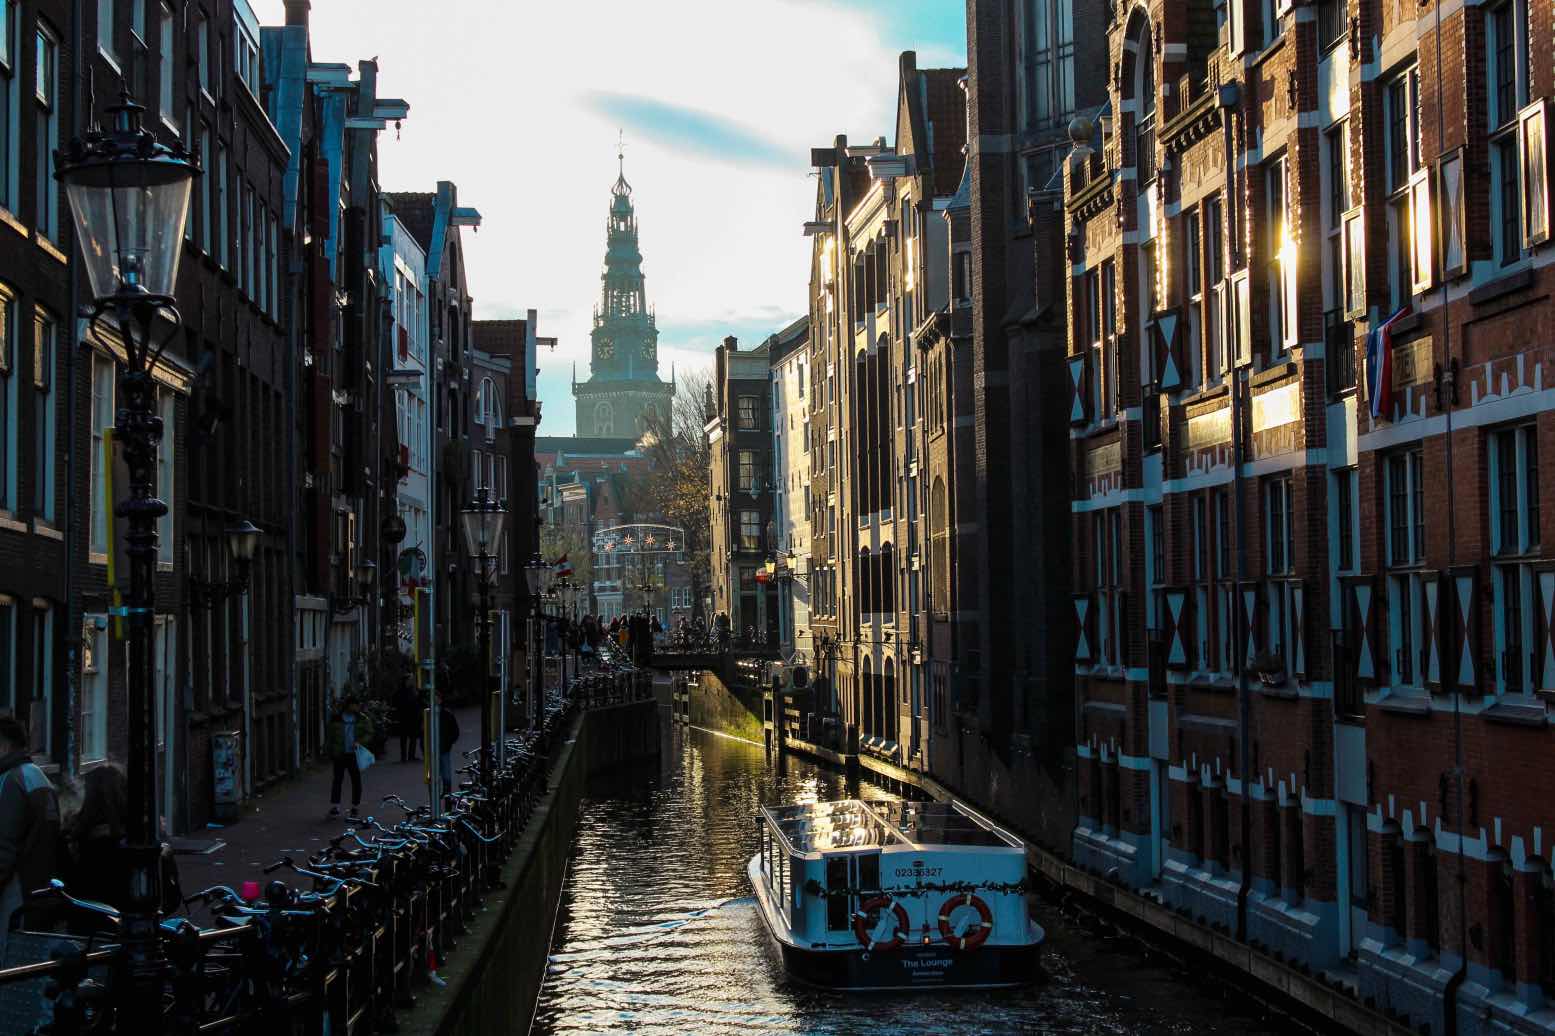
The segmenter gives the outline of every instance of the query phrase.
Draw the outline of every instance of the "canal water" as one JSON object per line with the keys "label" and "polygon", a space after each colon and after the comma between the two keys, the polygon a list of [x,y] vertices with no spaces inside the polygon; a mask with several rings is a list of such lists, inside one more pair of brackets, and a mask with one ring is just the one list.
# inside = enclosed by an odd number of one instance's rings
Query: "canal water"
{"label": "canal water", "polygon": [[[758,845],[753,816],[758,806],[849,796],[841,774],[788,756],[770,767],[761,746],[676,726],[669,751],[656,767],[594,782],[583,804],[578,835],[533,1031],[544,1034],[640,1033],[645,1034],[786,1033],[888,1036],[903,1034],[1266,1034],[1300,1032],[1210,979],[1189,974],[1164,957],[1147,955],[1132,939],[1088,933],[1048,904],[1038,904],[1037,917],[1048,933],[1043,981],[1011,991],[848,995],[816,990],[787,980],[755,909],[744,867]],[[864,782],[851,795],[886,798],[887,793]]]}

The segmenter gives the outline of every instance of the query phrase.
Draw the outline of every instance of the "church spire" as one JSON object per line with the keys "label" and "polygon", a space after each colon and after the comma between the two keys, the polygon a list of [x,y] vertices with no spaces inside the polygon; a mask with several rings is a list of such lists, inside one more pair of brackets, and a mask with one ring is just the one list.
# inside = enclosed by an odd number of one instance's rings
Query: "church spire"
{"label": "church spire", "polygon": [[624,131],[618,131],[618,179],[612,189],[613,197],[629,197],[633,190],[624,175]]}

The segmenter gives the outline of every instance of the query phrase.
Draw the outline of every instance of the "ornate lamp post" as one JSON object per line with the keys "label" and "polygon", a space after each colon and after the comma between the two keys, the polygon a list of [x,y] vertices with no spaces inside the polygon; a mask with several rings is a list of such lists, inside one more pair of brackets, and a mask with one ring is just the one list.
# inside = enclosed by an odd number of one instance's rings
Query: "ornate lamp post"
{"label": "ornate lamp post", "polygon": [[[111,129],[94,128],[56,153],[56,177],[64,183],[94,301],[91,322],[116,325],[126,353],[118,384],[122,406],[116,415],[115,433],[129,471],[128,498],[115,504],[115,513],[126,519],[130,581],[122,613],[128,624],[128,812],[125,841],[130,884],[119,937],[127,954],[128,1003],[135,1016],[121,1022],[130,1031],[161,1031],[163,957],[159,939],[161,879],[155,740],[154,656],[151,648],[158,519],[167,513],[167,505],[156,497],[155,464],[163,429],[156,407],[153,372],[167,345],[177,337],[181,321],[173,296],[192,181],[200,171],[196,162],[178,143],[164,144],[140,125],[143,109],[126,97],[110,110]],[[170,325],[157,332],[159,316]]]}
{"label": "ornate lamp post", "polygon": [[531,703],[529,717],[532,726],[538,722],[543,694],[543,670],[539,655],[542,641],[541,625],[543,618],[541,595],[550,568],[538,553],[534,553],[526,564],[524,569],[529,598],[533,607],[531,646]]}
{"label": "ornate lamp post", "polygon": [[478,561],[477,576],[480,606],[479,627],[480,680],[481,736],[480,777],[483,784],[489,787],[492,737],[492,679],[490,663],[490,586],[495,560],[495,551],[500,541],[507,514],[500,503],[491,499],[486,488],[482,487],[472,505],[461,512],[461,524],[467,552]]}

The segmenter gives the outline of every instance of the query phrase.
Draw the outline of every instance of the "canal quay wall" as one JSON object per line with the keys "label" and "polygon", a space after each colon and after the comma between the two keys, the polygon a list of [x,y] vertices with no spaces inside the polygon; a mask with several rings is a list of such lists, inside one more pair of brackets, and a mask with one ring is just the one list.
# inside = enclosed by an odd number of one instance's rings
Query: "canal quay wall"
{"label": "canal quay wall", "polygon": [[[850,753],[783,735],[782,723],[766,719],[761,689],[752,704],[712,674],[705,673],[676,690],[674,719],[721,733],[737,733],[757,724],[757,735],[738,734],[788,752],[859,774],[909,797],[962,801],[1027,841],[1028,862],[1032,871],[1076,906],[1116,923],[1170,954],[1218,968],[1231,975],[1246,994],[1314,1024],[1323,1032],[1348,1032],[1370,1036],[1411,1036],[1414,1031],[1363,1005],[1339,983],[1288,964],[1223,932],[1075,865],[1066,858],[1069,835],[1073,829],[1072,792],[1065,793],[1051,775],[1035,771],[1029,784],[1017,766],[995,772],[997,760],[976,761],[970,752],[963,762],[961,787],[987,787],[992,793],[969,794],[864,751]],[[1069,824],[1061,837],[1055,837],[1054,826]],[[1042,812],[1040,800],[1056,803],[1050,811]]]}
{"label": "canal quay wall", "polygon": [[471,1036],[528,1031],[545,974],[553,927],[572,851],[581,800],[590,777],[619,767],[657,757],[662,750],[661,707],[655,699],[583,710],[554,750],[547,791],[501,873],[503,888],[489,894],[481,912],[439,973],[448,985],[421,991],[416,1008],[401,1017],[400,1031],[408,1036]]}

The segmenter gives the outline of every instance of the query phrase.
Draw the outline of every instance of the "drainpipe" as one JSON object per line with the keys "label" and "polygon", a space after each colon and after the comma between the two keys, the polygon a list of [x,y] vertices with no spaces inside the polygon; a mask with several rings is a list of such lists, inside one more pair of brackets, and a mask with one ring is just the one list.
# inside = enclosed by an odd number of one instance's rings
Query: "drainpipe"
{"label": "drainpipe", "polygon": [[[72,266],[69,277],[69,330],[65,352],[66,412],[69,416],[67,427],[66,481],[65,538],[63,581],[63,627],[60,632],[66,645],[64,672],[65,699],[63,728],[64,740],[62,760],[59,745],[51,743],[52,753],[68,777],[75,777],[79,771],[77,717],[79,713],[80,626],[76,614],[75,567],[71,552],[76,542],[78,512],[76,492],[78,408],[76,355],[80,345],[76,332],[82,303],[78,271]],[[71,104],[73,134],[78,134],[86,121],[82,108],[83,46],[72,47]],[[82,0],[72,0],[72,40],[84,40]],[[52,726],[60,711],[56,703],[46,721]]]}
{"label": "drainpipe", "polygon": [[[1454,676],[1453,703],[1453,731],[1458,863],[1457,878],[1459,956],[1458,967],[1443,989],[1444,1030],[1447,1036],[1457,1036],[1457,998],[1467,975],[1467,930],[1465,834],[1465,776],[1461,690]],[[1443,349],[1443,362],[1438,378],[1438,404],[1444,412],[1444,441],[1446,460],[1446,485],[1454,486],[1452,436],[1453,407],[1456,401],[1456,360],[1452,357],[1451,336],[1451,317],[1448,307],[1448,286],[1445,276],[1441,283],[1441,305]],[[1435,0],[1435,27],[1438,148],[1445,154],[1444,82],[1441,64],[1443,57],[1441,0]],[[1450,575],[1456,560],[1455,508],[1449,502],[1447,514],[1448,571]],[[1454,608],[1462,611],[1454,596]]]}
{"label": "drainpipe", "polygon": [[[1249,843],[1251,830],[1250,769],[1250,690],[1246,668],[1247,638],[1246,622],[1240,622],[1233,662],[1237,683],[1238,713],[1238,768],[1241,784],[1241,877],[1237,897],[1236,938],[1244,943],[1247,938],[1247,909],[1252,880],[1252,861]],[[1248,551],[1245,524],[1246,487],[1243,469],[1246,449],[1243,433],[1243,368],[1232,355],[1230,403],[1232,431],[1234,508],[1233,521],[1237,572],[1236,599],[1240,600],[1248,572]],[[1226,165],[1226,219],[1233,230],[1237,225],[1240,203],[1236,190],[1237,178],[1233,111],[1239,102],[1239,88],[1235,82],[1219,87],[1218,103],[1221,113]],[[1225,235],[1230,247],[1224,250],[1226,283],[1230,292],[1230,273],[1239,263],[1242,253],[1241,242],[1234,232]],[[1252,347],[1238,338],[1238,350]],[[1233,293],[1230,297],[1232,307],[1237,306]]]}

